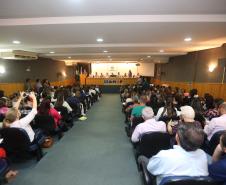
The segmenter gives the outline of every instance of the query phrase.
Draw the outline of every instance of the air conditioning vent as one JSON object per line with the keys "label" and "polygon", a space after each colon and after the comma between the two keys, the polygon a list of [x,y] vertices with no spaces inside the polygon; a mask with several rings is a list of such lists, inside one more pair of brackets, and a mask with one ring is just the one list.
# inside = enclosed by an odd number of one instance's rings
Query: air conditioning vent
{"label": "air conditioning vent", "polygon": [[4,59],[13,60],[34,60],[38,59],[38,55],[36,53],[32,52],[25,51],[19,50],[15,50],[11,52],[4,52],[0,53],[0,58]]}

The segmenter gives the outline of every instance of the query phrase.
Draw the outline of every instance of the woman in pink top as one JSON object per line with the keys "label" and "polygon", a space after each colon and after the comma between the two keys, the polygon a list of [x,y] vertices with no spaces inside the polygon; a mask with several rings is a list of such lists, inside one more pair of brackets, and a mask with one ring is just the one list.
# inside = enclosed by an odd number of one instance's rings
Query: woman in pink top
{"label": "woman in pink top", "polygon": [[5,116],[6,112],[7,114],[8,108],[6,105],[6,99],[2,98],[0,98],[0,115],[1,115]]}
{"label": "woman in pink top", "polygon": [[38,113],[41,115],[50,115],[54,118],[55,124],[56,129],[60,124],[60,121],[62,117],[61,116],[57,111],[56,109],[52,108],[51,108],[50,104],[50,100],[46,99],[44,99],[41,103],[39,109],[38,108]]}

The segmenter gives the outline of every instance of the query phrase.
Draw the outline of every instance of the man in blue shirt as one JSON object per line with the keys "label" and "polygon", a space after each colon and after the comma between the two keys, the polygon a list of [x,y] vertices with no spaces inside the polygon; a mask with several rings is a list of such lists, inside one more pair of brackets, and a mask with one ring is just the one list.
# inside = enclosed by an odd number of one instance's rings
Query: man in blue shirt
{"label": "man in blue shirt", "polygon": [[226,183],[226,132],[221,136],[220,141],[220,143],[216,148],[212,157],[213,162],[210,166],[209,164],[209,173],[210,177],[211,177],[216,180],[219,181]]}

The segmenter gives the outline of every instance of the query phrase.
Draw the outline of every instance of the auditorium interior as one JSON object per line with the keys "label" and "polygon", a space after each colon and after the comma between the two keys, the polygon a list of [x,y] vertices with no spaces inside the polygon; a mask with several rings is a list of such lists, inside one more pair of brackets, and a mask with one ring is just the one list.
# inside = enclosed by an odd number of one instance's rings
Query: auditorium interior
{"label": "auditorium interior", "polygon": [[226,0],[74,0],[1,0],[0,5],[0,184],[25,185],[193,185],[226,185]]}

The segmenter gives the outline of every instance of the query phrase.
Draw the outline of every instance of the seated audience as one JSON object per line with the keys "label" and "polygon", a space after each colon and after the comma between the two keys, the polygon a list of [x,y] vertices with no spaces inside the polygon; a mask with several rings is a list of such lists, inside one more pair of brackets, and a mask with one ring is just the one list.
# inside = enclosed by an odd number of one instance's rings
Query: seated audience
{"label": "seated audience", "polygon": [[145,121],[145,122],[138,125],[136,127],[132,135],[131,139],[134,143],[139,141],[142,135],[148,132],[166,132],[166,124],[164,122],[160,121],[156,121],[154,118],[154,113],[151,107],[145,107],[142,111],[142,116]]}
{"label": "seated audience", "polygon": [[139,104],[138,106],[133,107],[131,115],[131,119],[132,121],[134,117],[141,117],[142,115],[142,111],[144,107],[145,109],[147,101],[147,97],[144,95],[143,95],[140,97]]}
{"label": "seated audience", "polygon": [[191,124],[181,124],[178,129],[176,136],[177,145],[174,145],[173,149],[165,150],[160,151],[159,153],[151,158],[148,163],[147,168],[149,172],[157,177],[157,184],[159,184],[164,177],[171,176],[208,176],[208,172],[207,157],[204,151],[198,148],[203,144],[204,138],[204,134],[203,130]]}
{"label": "seated audience", "polygon": [[54,105],[54,107],[59,107],[63,106],[63,107],[67,108],[68,113],[72,112],[72,108],[70,106],[64,99],[64,95],[63,94],[59,94],[57,98],[57,100]]}
{"label": "seated audience", "polygon": [[35,88],[34,86],[35,92],[40,93],[40,92],[42,88],[42,84],[40,79],[36,79]]}
{"label": "seated audience", "polygon": [[221,116],[216,118],[213,118],[209,123],[208,121],[204,128],[204,132],[207,134],[208,138],[209,141],[213,135],[217,132],[222,130],[226,130],[226,102],[225,102],[221,104],[219,108],[219,112]]}
{"label": "seated audience", "polygon": [[32,89],[31,80],[28,78],[27,78],[24,85],[24,91],[28,91],[28,92],[32,91]]}
{"label": "seated audience", "polygon": [[168,123],[167,127],[169,134],[175,135],[177,131],[179,125],[183,123],[189,123],[195,125],[197,127],[202,128],[202,126],[200,122],[194,120],[195,116],[195,112],[193,108],[190,106],[183,106],[179,109],[181,109],[180,116],[180,121],[172,121]]}
{"label": "seated audience", "polygon": [[50,100],[46,99],[42,101],[38,109],[38,114],[41,115],[50,115],[54,118],[55,124],[55,128],[58,128],[60,125],[61,124],[60,121],[62,117],[61,116],[57,111],[56,109],[52,108],[51,108],[50,104]]}
{"label": "seated audience", "polygon": [[6,112],[7,114],[8,108],[6,104],[7,103],[6,100],[7,102],[6,98],[2,97],[1,99],[0,97],[0,115],[1,115],[5,116]]}
{"label": "seated audience", "polygon": [[202,99],[197,96],[199,95],[196,95],[192,98],[191,103],[191,107],[194,109],[195,113],[195,120],[200,122],[204,128],[205,123],[205,119],[203,115],[204,115],[204,110],[201,100]]}
{"label": "seated audience", "polygon": [[213,164],[209,165],[209,174],[214,180],[219,181],[225,183],[226,181],[226,133],[225,133],[221,136],[220,141],[220,143],[216,148],[212,157]]}
{"label": "seated audience", "polygon": [[166,105],[163,107],[159,108],[159,109],[156,116],[156,120],[166,121],[167,122],[172,119],[174,120],[175,118],[176,120],[179,115],[179,111],[176,111],[178,110],[174,107],[173,100],[172,96],[168,96],[166,99]]}
{"label": "seated audience", "polygon": [[3,126],[5,127],[9,127],[20,128],[24,129],[27,133],[29,137],[31,142],[33,142],[35,134],[33,130],[30,125],[31,122],[34,118],[37,113],[37,101],[34,92],[31,92],[29,96],[32,100],[33,102],[32,107],[32,111],[27,115],[21,119],[20,118],[21,113],[20,115],[19,107],[20,103],[24,96],[24,92],[21,92],[18,101],[16,102],[14,107],[10,109],[9,110],[6,114],[5,118],[3,122]]}

